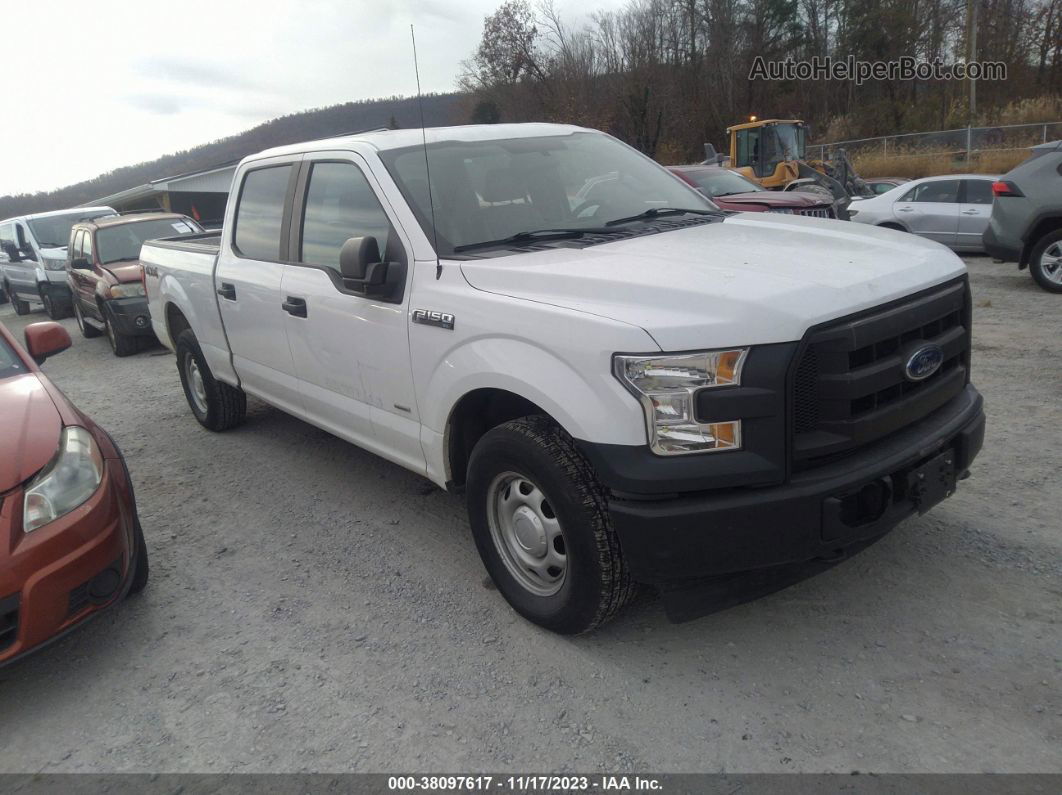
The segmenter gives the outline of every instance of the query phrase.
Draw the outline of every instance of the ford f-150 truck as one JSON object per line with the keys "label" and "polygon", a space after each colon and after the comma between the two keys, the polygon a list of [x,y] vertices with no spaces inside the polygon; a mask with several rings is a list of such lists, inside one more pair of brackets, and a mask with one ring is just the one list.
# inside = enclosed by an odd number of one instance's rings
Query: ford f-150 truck
{"label": "ford f-150 truck", "polygon": [[564,634],[589,630],[614,615],[642,582],[660,589],[668,615],[681,621],[810,574],[868,545],[903,520],[950,495],[983,444],[983,400],[970,382],[971,296],[962,260],[939,244],[888,230],[789,215],[726,213],[654,162],[609,135],[578,127],[532,124],[376,132],[277,148],[244,159],[237,169],[221,233],[147,242],[141,253],[154,331],[171,350],[193,415],[207,428],[221,431],[242,421],[249,394],[465,495],[475,544],[500,593],[527,619]]}

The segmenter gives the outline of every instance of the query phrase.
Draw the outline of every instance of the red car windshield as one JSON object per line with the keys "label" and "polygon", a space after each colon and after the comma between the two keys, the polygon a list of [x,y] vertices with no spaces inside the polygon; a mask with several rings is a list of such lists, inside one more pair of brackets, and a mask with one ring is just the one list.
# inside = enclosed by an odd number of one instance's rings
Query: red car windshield
{"label": "red car windshield", "polygon": [[710,198],[721,197],[734,194],[743,193],[765,191],[762,187],[740,175],[724,169],[719,170],[681,171],[682,176],[693,183],[699,190]]}

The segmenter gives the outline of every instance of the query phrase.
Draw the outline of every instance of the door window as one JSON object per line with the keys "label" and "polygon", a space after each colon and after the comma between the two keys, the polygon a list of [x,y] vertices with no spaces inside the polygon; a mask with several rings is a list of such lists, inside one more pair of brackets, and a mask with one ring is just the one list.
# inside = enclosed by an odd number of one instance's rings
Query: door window
{"label": "door window", "polygon": [[73,241],[70,246],[69,253],[69,259],[72,262],[82,256],[82,243],[84,234],[84,230],[79,230],[74,233]]}
{"label": "door window", "polygon": [[80,255],[87,259],[90,265],[94,265],[93,256],[93,242],[91,233],[86,231],[83,235],[81,248],[82,254]]}
{"label": "door window", "polygon": [[924,183],[915,187],[899,201],[912,202],[958,203],[959,180],[942,180]]}
{"label": "door window", "polygon": [[307,264],[327,267],[339,271],[339,253],[348,238],[371,236],[375,238],[382,258],[388,259],[388,245],[391,241],[391,225],[372,188],[359,168],[349,163],[320,162],[313,164],[307,189],[302,226],[299,261]]}
{"label": "door window", "polygon": [[737,167],[744,167],[754,165],[758,158],[759,152],[758,152],[760,133],[760,128],[751,128],[753,129],[738,130],[737,135]]}
{"label": "door window", "polygon": [[248,172],[243,181],[235,217],[234,247],[240,255],[247,258],[274,261],[281,260],[280,247],[284,206],[292,165],[259,168]]}
{"label": "door window", "polygon": [[965,203],[969,204],[984,205],[991,205],[993,201],[993,195],[990,181],[986,180],[966,180],[965,185],[966,192],[965,199]]}

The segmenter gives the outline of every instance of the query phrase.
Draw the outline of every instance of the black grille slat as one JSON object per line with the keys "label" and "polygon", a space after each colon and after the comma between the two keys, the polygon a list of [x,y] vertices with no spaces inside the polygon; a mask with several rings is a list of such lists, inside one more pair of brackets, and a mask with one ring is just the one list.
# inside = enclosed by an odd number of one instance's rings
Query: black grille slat
{"label": "black grille slat", "polygon": [[[799,467],[837,458],[919,419],[959,393],[968,379],[970,340],[968,287],[964,279],[886,307],[826,324],[810,331],[803,344],[792,387],[794,465]],[[903,373],[905,351],[918,342],[935,342],[944,352],[944,363],[934,375],[920,383],[907,380]]]}
{"label": "black grille slat", "polygon": [[71,590],[68,599],[68,616],[73,616],[82,610],[90,602],[89,587],[90,583],[87,581]]}
{"label": "black grille slat", "polygon": [[16,639],[18,630],[19,608],[19,597],[17,593],[8,597],[0,599],[0,650],[10,646]]}

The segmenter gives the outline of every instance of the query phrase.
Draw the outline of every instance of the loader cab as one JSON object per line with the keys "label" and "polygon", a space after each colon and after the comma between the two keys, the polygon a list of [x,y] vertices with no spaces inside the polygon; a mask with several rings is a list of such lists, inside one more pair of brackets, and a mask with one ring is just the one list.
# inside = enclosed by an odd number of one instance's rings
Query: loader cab
{"label": "loader cab", "polygon": [[731,159],[731,166],[767,188],[780,188],[795,176],[788,172],[796,170],[790,164],[805,160],[806,148],[806,131],[804,123],[798,120],[765,120],[751,122],[729,128]]}

